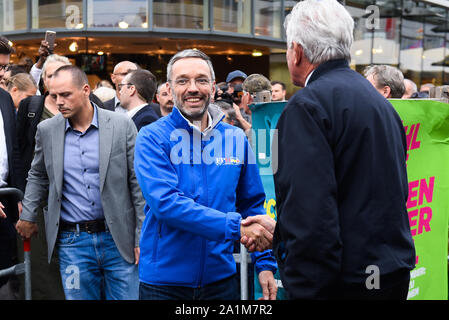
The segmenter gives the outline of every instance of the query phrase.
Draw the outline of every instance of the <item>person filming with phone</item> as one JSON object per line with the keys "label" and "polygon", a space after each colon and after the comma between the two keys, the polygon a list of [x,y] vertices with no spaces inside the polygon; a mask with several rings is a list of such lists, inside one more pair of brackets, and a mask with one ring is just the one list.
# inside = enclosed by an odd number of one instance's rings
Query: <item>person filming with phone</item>
{"label": "person filming with phone", "polygon": [[30,75],[31,75],[38,86],[37,95],[40,95],[41,93],[39,89],[39,84],[41,77],[44,64],[48,56],[54,53],[54,49],[56,46],[55,40],[56,38],[56,32],[51,31],[47,31],[46,34],[45,39],[41,41],[40,48],[39,46],[38,52],[39,58],[37,62],[33,65],[30,71]]}
{"label": "person filming with phone", "polygon": [[242,84],[243,92],[242,100],[241,105],[244,109],[245,113],[251,116],[251,111],[249,107],[252,103],[267,102],[271,102],[271,84],[269,80],[264,76],[260,74],[251,74],[246,78]]}

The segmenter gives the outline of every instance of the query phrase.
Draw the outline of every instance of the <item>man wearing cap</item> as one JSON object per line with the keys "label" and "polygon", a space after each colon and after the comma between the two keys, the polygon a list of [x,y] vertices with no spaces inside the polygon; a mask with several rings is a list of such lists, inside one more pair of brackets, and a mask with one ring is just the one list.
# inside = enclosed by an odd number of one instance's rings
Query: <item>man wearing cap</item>
{"label": "man wearing cap", "polygon": [[[233,97],[233,105],[234,109],[236,113],[237,118],[244,128],[244,131],[247,132],[247,130],[251,129],[251,118],[249,114],[247,114],[243,108],[241,99],[240,97],[237,102]],[[241,85],[247,77],[245,73],[239,70],[234,70],[227,75],[226,80],[227,85],[228,83],[228,88],[227,93],[233,96],[234,90],[237,85]]]}
{"label": "man wearing cap", "polygon": [[235,86],[239,84],[242,84],[243,82],[247,77],[247,75],[243,72],[239,70],[234,70],[228,74],[226,78],[226,82],[228,85],[228,91],[226,91],[230,94],[232,94],[234,91]]}

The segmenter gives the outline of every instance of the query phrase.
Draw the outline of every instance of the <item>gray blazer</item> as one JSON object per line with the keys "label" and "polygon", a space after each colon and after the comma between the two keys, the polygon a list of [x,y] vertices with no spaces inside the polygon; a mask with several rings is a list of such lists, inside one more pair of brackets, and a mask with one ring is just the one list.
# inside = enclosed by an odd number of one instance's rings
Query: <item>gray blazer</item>
{"label": "gray blazer", "polygon": [[[136,128],[132,120],[123,115],[97,108],[98,114],[99,136],[99,169],[101,198],[106,222],[118,249],[124,259],[131,264],[135,261],[134,248],[139,246],[141,226],[144,219],[144,200],[135,175],[133,163],[134,157],[134,149],[137,132]],[[45,229],[48,246],[48,261],[50,261],[55,245],[59,228],[63,180],[63,162],[65,131],[65,119],[60,114],[40,123],[37,128],[35,154],[28,176],[23,203],[23,209],[20,220],[35,222],[38,208],[42,201],[48,196],[48,206],[44,208]]]}

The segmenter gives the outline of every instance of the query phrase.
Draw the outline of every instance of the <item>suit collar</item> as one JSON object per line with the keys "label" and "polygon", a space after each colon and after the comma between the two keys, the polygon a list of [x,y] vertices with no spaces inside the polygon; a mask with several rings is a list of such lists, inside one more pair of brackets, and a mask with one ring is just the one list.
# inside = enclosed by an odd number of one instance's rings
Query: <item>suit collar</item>
{"label": "suit collar", "polygon": [[311,83],[328,72],[334,69],[341,68],[349,68],[349,65],[347,60],[343,59],[340,59],[336,60],[331,60],[321,64],[314,70],[307,84],[309,85]]}
{"label": "suit collar", "polygon": [[62,192],[64,159],[63,154],[64,154],[65,130],[66,119],[61,114],[57,114],[51,121],[55,121],[54,130],[52,130],[52,147],[53,167],[56,187],[58,196],[62,196]]}
{"label": "suit collar", "polygon": [[136,115],[144,108],[149,105],[145,103],[143,104],[142,104],[128,111],[127,110],[127,114],[129,118],[133,118]]}
{"label": "suit collar", "polygon": [[[113,137],[113,128],[109,111],[102,110],[101,108],[96,108],[97,111],[99,135],[99,164],[100,186],[100,193],[103,189],[104,184],[109,162],[109,159],[112,147]],[[66,120],[60,113],[54,117],[55,125],[52,136],[53,167],[58,195],[62,195],[63,174],[64,166],[64,158],[63,156],[64,152],[65,134]]]}
{"label": "suit collar", "polygon": [[[172,111],[169,116],[175,122],[176,126],[180,128],[191,129],[193,125],[180,113],[179,109],[175,106],[174,106]],[[207,111],[212,119],[212,123],[208,123],[211,128],[215,128],[225,116],[225,115],[219,108],[219,107],[213,104],[209,104]]]}
{"label": "suit collar", "polygon": [[113,139],[113,128],[109,111],[105,111],[97,107],[98,113],[99,135],[99,164],[100,186],[100,192],[102,192],[108,167],[110,155],[112,147]]}
{"label": "suit collar", "polygon": [[[93,117],[90,125],[89,128],[92,126],[96,127],[98,130],[99,125],[98,124],[98,107],[95,103],[91,101],[94,111]],[[73,129],[70,123],[69,119],[66,119],[65,126],[65,131],[66,133],[68,129]]]}

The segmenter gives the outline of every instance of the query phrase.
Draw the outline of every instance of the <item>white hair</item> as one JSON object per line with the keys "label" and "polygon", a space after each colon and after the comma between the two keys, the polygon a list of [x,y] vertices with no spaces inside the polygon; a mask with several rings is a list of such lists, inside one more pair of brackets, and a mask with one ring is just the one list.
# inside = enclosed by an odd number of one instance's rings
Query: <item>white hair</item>
{"label": "white hair", "polygon": [[115,97],[116,93],[117,92],[113,89],[108,87],[103,87],[105,86],[101,87],[100,87],[94,90],[93,93],[94,94],[103,102],[107,101]]}
{"label": "white hair", "polygon": [[46,75],[46,70],[48,65],[57,62],[61,63],[64,65],[72,65],[72,64],[69,59],[65,56],[63,56],[56,54],[52,54],[50,55],[49,55],[44,63],[42,68],[42,72],[41,77],[44,79]]}
{"label": "white hair", "polygon": [[412,93],[414,93],[418,91],[418,89],[416,83],[409,79],[404,79],[404,84],[407,89],[407,85],[409,87],[411,87],[412,91]]}
{"label": "white hair", "polygon": [[303,48],[306,58],[313,64],[320,64],[330,60],[341,59],[350,60],[350,50],[353,40],[354,21],[346,9],[337,0],[305,0],[296,4],[289,15],[285,18],[284,25],[286,33],[288,47],[290,48],[294,42],[298,44]]}

